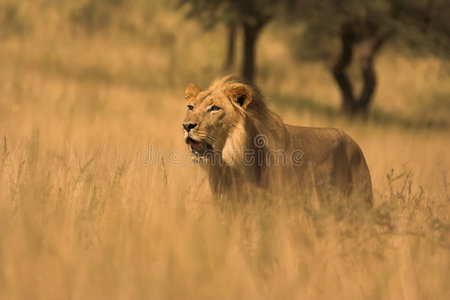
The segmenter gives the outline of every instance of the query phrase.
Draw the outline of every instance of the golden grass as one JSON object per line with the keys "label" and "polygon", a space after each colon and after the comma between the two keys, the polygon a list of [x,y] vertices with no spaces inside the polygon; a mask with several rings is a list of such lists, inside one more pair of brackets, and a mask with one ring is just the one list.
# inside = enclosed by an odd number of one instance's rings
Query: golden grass
{"label": "golden grass", "polygon": [[[184,114],[183,86],[191,80],[204,84],[220,73],[222,53],[218,46],[203,47],[205,42],[223,43],[219,35],[203,34],[194,23],[185,21],[162,5],[152,19],[140,27],[145,34],[142,38],[126,31],[103,31],[90,36],[72,33],[67,22],[70,7],[53,1],[20,2],[21,13],[33,24],[33,31],[21,37],[11,37],[2,42],[0,59],[0,299],[448,299],[450,295],[448,280],[450,268],[450,198],[448,189],[450,136],[448,129],[418,128],[374,121],[367,123],[351,123],[336,116],[329,118],[315,111],[282,104],[282,96],[309,98],[337,108],[338,95],[324,68],[310,63],[292,63],[286,54],[274,64],[271,52],[281,55],[285,49],[269,30],[262,40],[261,68],[273,67],[278,73],[261,79],[262,88],[272,95],[270,104],[288,123],[340,127],[350,133],[363,148],[372,174],[375,191],[375,207],[367,213],[357,213],[339,204],[319,210],[294,201],[279,203],[261,198],[252,205],[238,205],[216,202],[210,194],[204,173],[195,166],[170,163],[169,150],[184,150],[180,124]],[[449,80],[437,59],[406,59],[388,51],[377,66],[383,75],[375,106],[395,114],[396,110],[405,110],[408,117],[417,117],[415,109],[433,101],[432,93],[448,95]],[[161,159],[142,161],[149,148],[164,151]],[[131,9],[132,21],[140,25],[136,10]],[[168,42],[161,37],[163,33],[172,35]],[[275,82],[278,75],[285,80],[280,83]]]}

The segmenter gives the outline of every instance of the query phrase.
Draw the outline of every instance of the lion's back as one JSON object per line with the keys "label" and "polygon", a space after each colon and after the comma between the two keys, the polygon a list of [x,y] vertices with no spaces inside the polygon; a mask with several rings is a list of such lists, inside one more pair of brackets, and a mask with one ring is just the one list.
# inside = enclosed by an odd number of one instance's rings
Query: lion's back
{"label": "lion's back", "polygon": [[287,129],[290,134],[290,148],[293,150],[300,150],[304,152],[306,156],[315,161],[319,162],[329,157],[331,152],[332,153],[341,147],[350,142],[351,138],[341,130],[334,128],[327,128],[309,127],[286,125]]}

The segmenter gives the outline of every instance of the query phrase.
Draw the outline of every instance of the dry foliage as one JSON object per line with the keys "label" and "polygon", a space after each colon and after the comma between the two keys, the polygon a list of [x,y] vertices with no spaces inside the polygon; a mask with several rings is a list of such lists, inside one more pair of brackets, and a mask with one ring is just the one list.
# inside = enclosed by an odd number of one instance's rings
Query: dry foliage
{"label": "dry foliage", "polygon": [[[225,203],[211,196],[204,173],[194,166],[174,163],[168,152],[173,149],[184,151],[181,127],[185,109],[183,90],[187,82],[210,82],[222,65],[221,28],[214,35],[202,33],[195,23],[185,21],[162,4],[139,10],[140,1],[121,9],[128,24],[112,18],[113,27],[101,28],[90,35],[70,22],[71,11],[78,8],[58,1],[8,1],[18,5],[14,21],[27,20],[26,32],[4,38],[0,51],[0,299],[450,299],[450,254],[449,127],[414,125],[414,118],[420,120],[419,108],[423,107],[424,117],[443,119],[450,83],[444,63],[432,58],[403,58],[391,50],[380,56],[380,89],[375,104],[394,116],[401,110],[411,123],[397,122],[395,117],[374,119],[365,124],[349,123],[333,114],[338,98],[336,89],[324,69],[318,65],[291,61],[277,35],[277,27],[272,27],[262,39],[260,84],[271,96],[270,105],[290,123],[341,127],[352,135],[364,150],[372,174],[375,192],[375,207],[366,213],[356,212],[339,202],[320,210],[294,198],[276,202],[268,195],[257,195],[252,205]],[[311,105],[298,105],[284,97],[290,96],[316,99]],[[413,67],[428,73],[409,72]],[[431,102],[439,107],[427,111]],[[435,103],[438,93],[444,101]]]}

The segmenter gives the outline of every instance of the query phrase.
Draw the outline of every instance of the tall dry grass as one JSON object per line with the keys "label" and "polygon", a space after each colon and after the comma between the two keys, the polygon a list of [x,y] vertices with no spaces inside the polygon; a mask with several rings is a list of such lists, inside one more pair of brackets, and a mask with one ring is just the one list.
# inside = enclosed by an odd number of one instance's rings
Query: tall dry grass
{"label": "tall dry grass", "polygon": [[212,34],[202,32],[194,22],[186,22],[179,13],[159,2],[148,8],[141,0],[129,5],[107,25],[88,32],[70,17],[85,2],[69,3],[46,1],[5,1],[17,5],[16,20],[24,30],[3,35],[0,53],[0,299],[448,299],[450,295],[448,280],[450,265],[449,189],[450,143],[448,127],[429,127],[422,117],[442,123],[449,93],[449,79],[445,64],[434,58],[404,58],[390,50],[383,54],[378,65],[382,77],[374,108],[382,116],[365,123],[350,123],[337,115],[338,95],[325,67],[307,62],[294,62],[281,40],[276,26],[270,27],[261,40],[260,85],[269,95],[270,106],[287,121],[296,124],[340,127],[348,131],[363,148],[372,174],[375,191],[375,207],[367,212],[355,212],[339,203],[319,210],[299,201],[278,202],[262,197],[250,205],[222,203],[211,196],[204,172],[186,163],[174,163],[169,155],[171,150],[184,151],[180,124],[184,114],[183,86],[190,81],[205,85],[220,73],[223,43],[220,27]]}

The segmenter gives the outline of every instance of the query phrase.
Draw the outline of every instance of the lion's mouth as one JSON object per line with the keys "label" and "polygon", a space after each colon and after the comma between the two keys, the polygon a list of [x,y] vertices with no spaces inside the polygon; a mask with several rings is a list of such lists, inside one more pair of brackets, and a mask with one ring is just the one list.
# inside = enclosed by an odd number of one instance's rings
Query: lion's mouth
{"label": "lion's mouth", "polygon": [[212,146],[204,142],[198,141],[195,140],[189,137],[186,139],[186,143],[190,145],[191,147],[191,151],[195,154],[201,156],[205,156],[207,153],[212,151]]}

